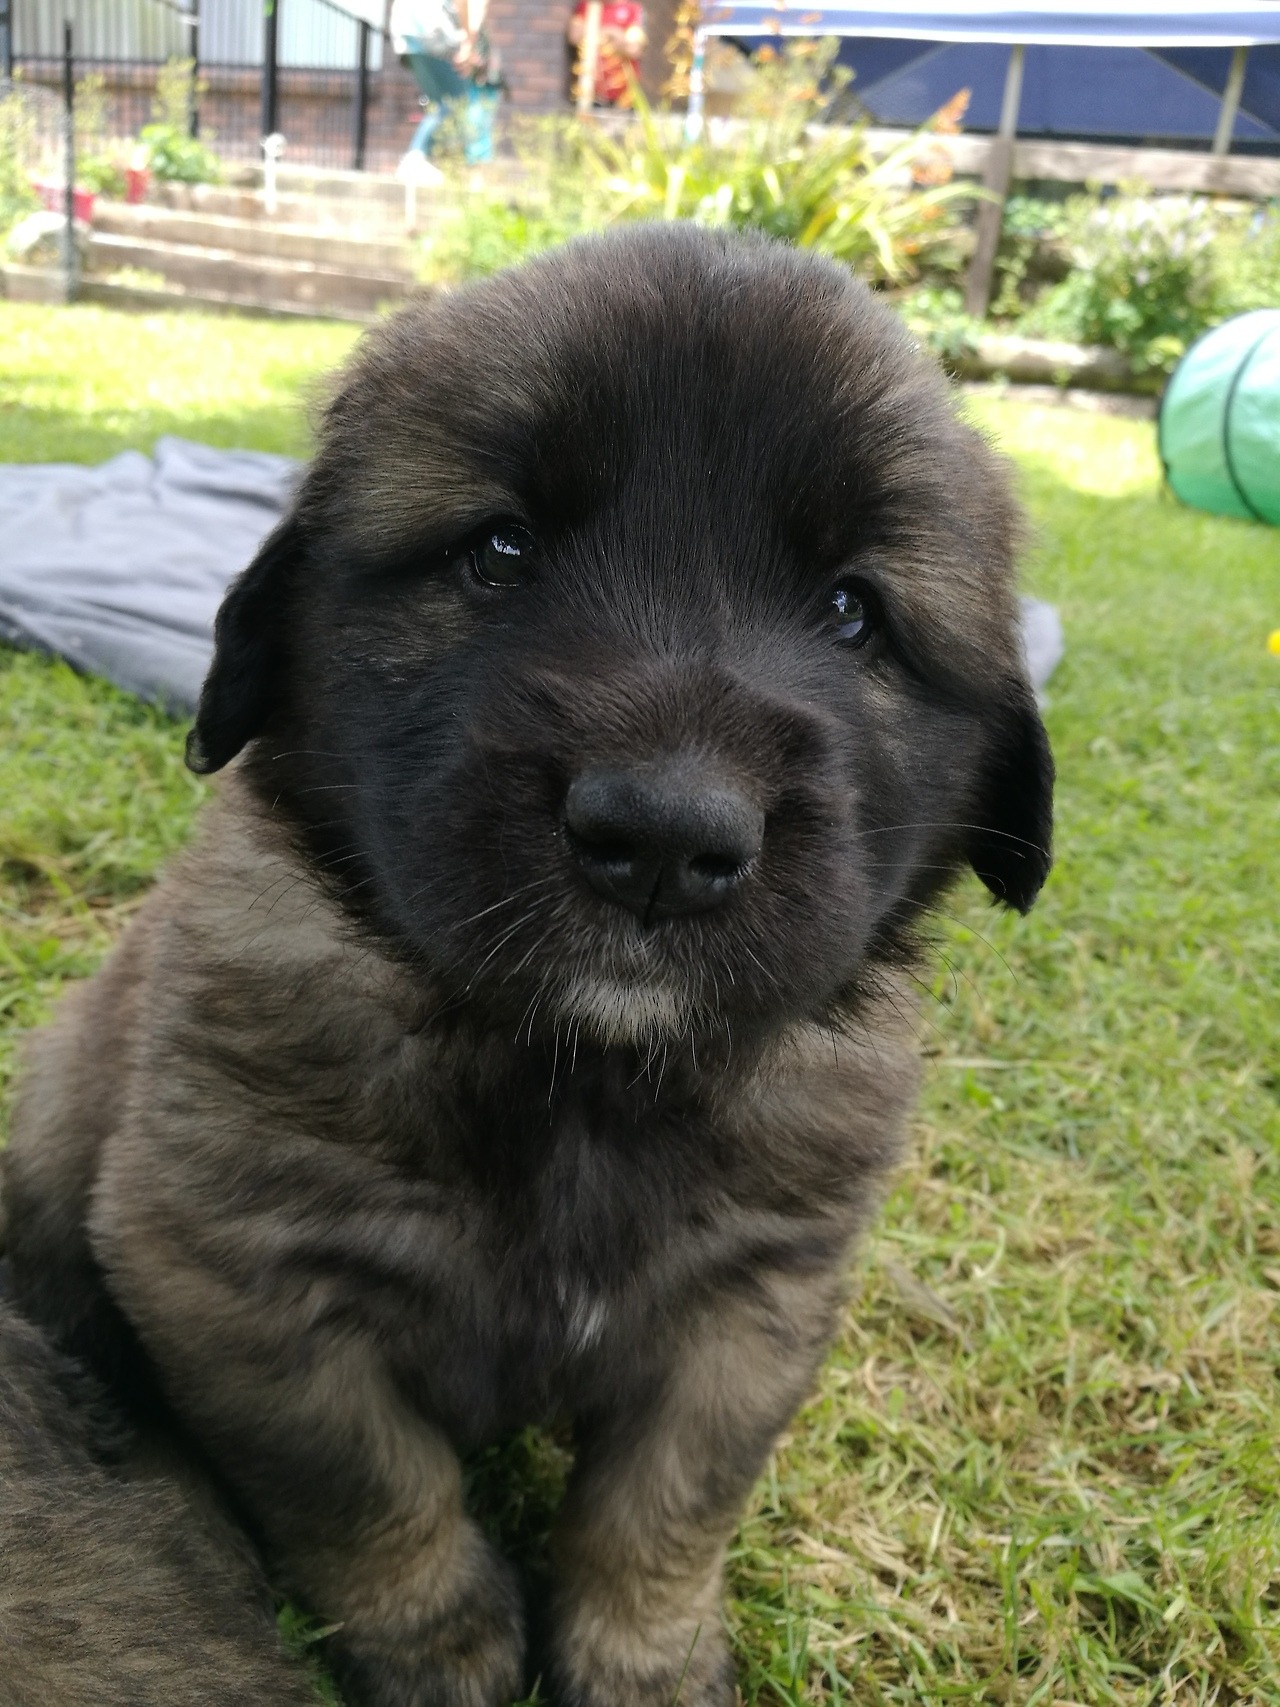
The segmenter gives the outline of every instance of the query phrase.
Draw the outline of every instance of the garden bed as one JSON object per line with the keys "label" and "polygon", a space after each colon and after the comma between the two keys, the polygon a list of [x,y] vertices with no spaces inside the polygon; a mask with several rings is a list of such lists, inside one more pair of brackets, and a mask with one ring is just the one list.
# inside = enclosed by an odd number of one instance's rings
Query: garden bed
{"label": "garden bed", "polygon": [[971,348],[961,349],[948,360],[953,372],[965,379],[1002,378],[1015,384],[1048,385],[1108,392],[1156,394],[1162,387],[1164,376],[1157,372],[1137,372],[1121,352],[1101,346],[1088,346],[995,333],[982,335]]}

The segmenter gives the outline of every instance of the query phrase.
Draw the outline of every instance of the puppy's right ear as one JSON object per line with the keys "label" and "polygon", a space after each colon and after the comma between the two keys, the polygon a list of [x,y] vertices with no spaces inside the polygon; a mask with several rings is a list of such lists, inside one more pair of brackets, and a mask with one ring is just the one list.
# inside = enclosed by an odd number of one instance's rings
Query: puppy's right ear
{"label": "puppy's right ear", "polygon": [[187,738],[185,756],[188,767],[197,774],[209,774],[223,768],[263,726],[273,704],[280,659],[282,582],[302,555],[302,530],[292,514],[277,526],[263,544],[255,560],[231,583],[216,617],[214,657],[202,687],[195,723]]}

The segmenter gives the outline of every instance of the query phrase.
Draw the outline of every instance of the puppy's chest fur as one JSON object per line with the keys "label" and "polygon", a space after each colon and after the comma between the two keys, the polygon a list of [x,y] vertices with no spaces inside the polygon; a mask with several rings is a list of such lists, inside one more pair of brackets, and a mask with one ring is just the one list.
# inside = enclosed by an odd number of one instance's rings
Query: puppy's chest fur
{"label": "puppy's chest fur", "polygon": [[[247,1028],[266,1049],[274,1082],[269,1096],[258,1083],[225,1173],[208,1231],[217,1243],[210,1260],[234,1264],[276,1298],[293,1296],[299,1325],[356,1323],[388,1347],[401,1384],[460,1441],[476,1442],[565,1408],[576,1412],[616,1398],[620,1371],[640,1389],[664,1359],[671,1334],[768,1270],[830,1270],[840,1259],[889,1144],[879,1142],[880,1108],[858,1114],[849,1079],[824,1084],[822,1069],[718,1103],[634,1060],[572,1062],[524,1046],[409,1036],[318,1070],[326,1040],[296,1038],[291,1052],[269,1024]],[[379,1024],[369,1017],[348,1032],[368,1043]],[[266,1205],[273,1220],[266,1263],[261,1226]],[[244,1080],[220,1050],[231,1083]]]}

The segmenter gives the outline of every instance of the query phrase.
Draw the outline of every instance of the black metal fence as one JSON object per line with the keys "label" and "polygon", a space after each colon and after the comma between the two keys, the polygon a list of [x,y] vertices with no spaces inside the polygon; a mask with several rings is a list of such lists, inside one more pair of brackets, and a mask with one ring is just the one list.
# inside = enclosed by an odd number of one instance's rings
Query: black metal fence
{"label": "black metal fence", "polygon": [[263,136],[283,133],[285,161],[321,167],[361,169],[391,164],[406,145],[414,117],[415,95],[411,80],[397,67],[381,29],[331,0],[108,0],[0,0],[0,71],[28,84],[59,90],[64,77],[63,28],[70,24],[76,85],[89,88],[102,125],[113,140],[133,137],[153,118],[159,73],[174,61],[192,62],[188,127],[228,162],[259,162]]}
{"label": "black metal fence", "polygon": [[[61,182],[65,175],[67,128],[66,103],[63,88],[44,88],[13,81],[3,75],[2,47],[0,42],[0,148],[29,179],[45,188]],[[13,212],[0,188],[0,217]]]}

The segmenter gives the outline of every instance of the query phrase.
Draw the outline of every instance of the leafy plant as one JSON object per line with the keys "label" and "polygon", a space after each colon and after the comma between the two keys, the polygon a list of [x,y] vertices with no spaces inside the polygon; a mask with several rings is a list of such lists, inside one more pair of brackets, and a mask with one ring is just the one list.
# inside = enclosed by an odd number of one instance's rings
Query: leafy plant
{"label": "leafy plant", "polygon": [[0,95],[0,235],[6,233],[18,220],[39,205],[31,185],[29,172],[34,150],[34,121],[22,94],[18,89],[11,87]]}
{"label": "leafy plant", "polygon": [[167,60],[157,73],[151,116],[153,122],[184,133],[189,132],[192,107],[196,97],[203,87],[196,79],[196,67],[193,59],[175,57]]}
{"label": "leafy plant", "polygon": [[78,81],[75,88],[76,180],[78,186],[108,197],[121,198],[126,193],[126,170],[131,156],[137,145],[125,138],[110,135],[110,115],[105,76],[102,72],[89,72]]}
{"label": "leafy plant", "polygon": [[214,183],[220,180],[222,173],[221,163],[216,154],[201,141],[169,125],[155,123],[144,126],[139,136],[147,149],[148,166],[158,180],[188,183]]}
{"label": "leafy plant", "polygon": [[594,147],[595,164],[604,171],[617,218],[656,217],[755,230],[828,254],[870,278],[893,283],[916,277],[927,259],[938,268],[959,264],[958,226],[947,205],[974,199],[971,187],[948,182],[920,188],[904,183],[924,132],[918,133],[877,161],[870,152],[864,127],[817,129],[849,77],[834,61],[837,42],[797,42],[782,54],[766,47],[756,55],[756,74],[742,104],[742,118],[691,141],[672,132],[636,94],[636,123],[619,142],[599,134]]}
{"label": "leafy plant", "polygon": [[1064,203],[1016,195],[1009,197],[1005,205],[1000,242],[995,262],[997,288],[990,312],[994,318],[1013,317],[1025,311],[1027,291],[1049,271],[1059,277],[1067,270],[1060,252],[1069,219]]}
{"label": "leafy plant", "polygon": [[550,119],[525,135],[524,186],[503,194],[458,183],[427,248],[429,274],[446,280],[492,270],[582,231],[633,219],[686,219],[703,225],[753,229],[830,255],[876,282],[911,281],[926,267],[944,272],[957,266],[964,246],[954,204],[974,199],[973,188],[952,183],[911,184],[911,167],[924,131],[878,160],[871,154],[864,127],[824,128],[821,122],[848,78],[834,63],[835,42],[795,43],[782,53],[761,49],[742,117],[690,140],[680,118],[652,109],[637,89],[632,119],[620,137],[594,125]]}
{"label": "leafy plant", "polygon": [[108,151],[98,155],[77,159],[76,176],[79,185],[102,195],[117,199],[124,196],[126,189],[125,167],[121,159]]}
{"label": "leafy plant", "polygon": [[1073,270],[1038,301],[1022,321],[1022,329],[1035,335],[1114,347],[1128,356],[1137,371],[1170,371],[1195,335],[1219,317],[1214,252],[1222,221],[1207,198],[1187,196],[1152,197],[1130,192],[1103,200],[1079,196],[1067,204],[1065,235]]}
{"label": "leafy plant", "polygon": [[451,180],[423,249],[426,276],[443,282],[484,276],[608,222],[608,212],[583,170],[583,128],[571,119],[550,117],[513,122],[509,135],[518,168],[499,188],[462,169],[462,144],[450,152],[451,135],[442,125],[434,154],[446,163]]}
{"label": "leafy plant", "polygon": [[194,61],[187,59],[171,59],[159,70],[152,112],[152,122],[143,127],[139,137],[147,150],[149,169],[158,180],[188,183],[218,182],[222,176],[221,162],[205,142],[189,135],[191,106],[200,87],[196,82]]}
{"label": "leafy plant", "polygon": [[98,153],[106,146],[108,135],[108,102],[105,73],[98,71],[87,73],[76,82],[74,93],[74,111],[77,149],[91,155]]}
{"label": "leafy plant", "polygon": [[1213,251],[1215,319],[1259,308],[1280,306],[1280,203],[1252,210],[1244,217],[1224,220]]}
{"label": "leafy plant", "polygon": [[897,303],[899,312],[909,328],[921,342],[941,356],[945,363],[953,363],[975,348],[984,328],[983,322],[967,314],[964,308],[963,292],[955,286],[926,285],[908,294]]}

